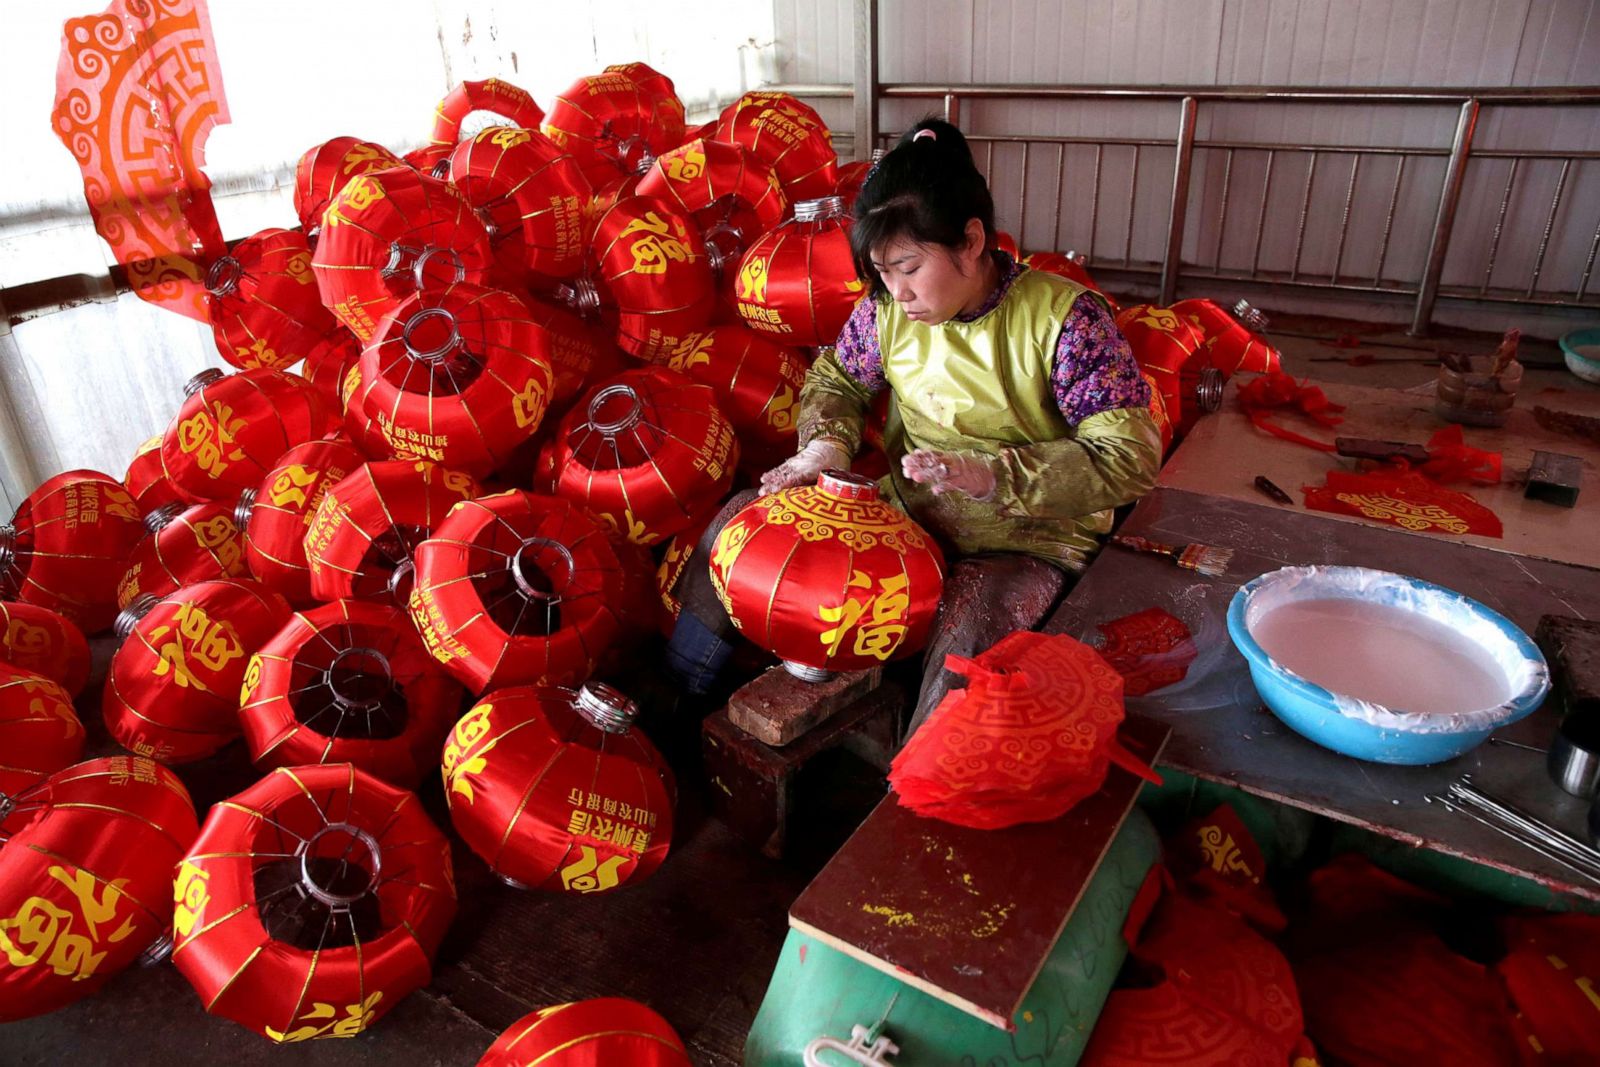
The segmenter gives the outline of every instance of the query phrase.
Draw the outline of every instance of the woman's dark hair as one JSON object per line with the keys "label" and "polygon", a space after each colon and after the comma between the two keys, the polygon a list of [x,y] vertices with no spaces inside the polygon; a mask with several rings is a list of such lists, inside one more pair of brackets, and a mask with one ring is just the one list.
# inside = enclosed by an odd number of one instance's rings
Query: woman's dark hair
{"label": "woman's dark hair", "polygon": [[959,128],[947,122],[929,117],[907,131],[869,174],[855,201],[850,238],[854,263],[859,278],[869,283],[873,297],[883,299],[888,293],[871,260],[872,250],[897,237],[956,249],[965,244],[967,221],[976,218],[984,225],[986,243],[992,245],[995,233],[994,205],[991,193]]}

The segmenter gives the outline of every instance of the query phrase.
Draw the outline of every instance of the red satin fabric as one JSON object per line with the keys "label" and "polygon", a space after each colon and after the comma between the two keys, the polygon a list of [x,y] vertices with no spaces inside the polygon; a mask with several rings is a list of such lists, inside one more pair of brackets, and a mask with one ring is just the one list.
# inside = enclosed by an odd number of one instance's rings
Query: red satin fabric
{"label": "red satin fabric", "polygon": [[797,451],[796,424],[800,394],[810,362],[802,349],[777,343],[765,336],[738,326],[717,326],[687,340],[665,360],[668,367],[714,389],[718,407],[731,421],[739,440],[739,466],[753,477],[773,467]]}
{"label": "red satin fabric", "polygon": [[1109,302],[1114,313],[1118,311],[1117,305],[1102,289],[1085,267],[1066,255],[1054,252],[1036,252],[1024,257],[1020,260],[1030,268],[1062,277],[1093,290]]}
{"label": "red satin fabric", "polygon": [[1276,937],[1288,924],[1269,886],[1263,880],[1268,870],[1265,858],[1250,832],[1231,805],[1223,803],[1207,815],[1193,819],[1176,834],[1165,840],[1165,861],[1191,896],[1240,917],[1261,933]]}
{"label": "red satin fabric", "polygon": [[575,893],[599,893],[643,881],[662,864],[672,843],[673,789],[663,758],[637,728],[620,734],[600,730],[577,709],[571,689],[529,686],[496,690],[459,720],[444,748],[442,772],[453,825],[467,843],[497,874],[532,888]]}
{"label": "red satin fabric", "polygon": [[174,516],[157,531],[149,534],[135,547],[118,587],[117,602],[119,609],[125,608],[141,595],[164,597],[183,586],[212,579],[248,576],[239,530],[235,523],[233,503],[215,502],[191,506]]}
{"label": "red satin fabric", "polygon": [[619,998],[603,998],[544,1008],[525,1016],[506,1030],[478,1062],[478,1067],[614,1067],[690,1067],[691,1062],[680,1038],[663,1018],[640,1002]]}
{"label": "red satin fabric", "polygon": [[337,412],[343,410],[346,384],[359,359],[362,346],[355,336],[340,326],[328,339],[327,343],[306,357],[299,371],[324,403]]}
{"label": "red satin fabric", "polygon": [[382,145],[342,135],[307,149],[297,163],[293,198],[295,212],[308,239],[314,240],[327,206],[353,177],[401,165],[401,159]]}
{"label": "red satin fabric", "polygon": [[1519,1014],[1516,1022],[1525,1040],[1529,1063],[1576,1066],[1600,1062],[1600,916],[1575,914],[1517,914],[1500,920],[1499,929],[1509,951],[1493,968]]}
{"label": "red satin fabric", "polygon": [[569,404],[593,382],[621,372],[626,366],[624,358],[609,335],[587,324],[576,315],[542,300],[530,299],[524,302],[530,319],[544,329],[549,342],[546,354],[554,375],[551,402],[545,425],[561,418]]}
{"label": "red satin fabric", "polygon": [[1455,423],[1440,429],[1431,436],[1427,445],[1429,460],[1420,468],[1423,474],[1438,483],[1467,482],[1490,485],[1499,484],[1502,479],[1502,454],[1465,445],[1462,428]]}
{"label": "red satin fabric", "polygon": [[297,445],[285,452],[258,488],[242,538],[243,554],[250,573],[259,581],[297,606],[311,602],[310,571],[306,556],[305,539],[321,501],[331,487],[361,466],[366,459],[356,447],[343,440],[319,440]]}
{"label": "red satin fabric", "polygon": [[[416,581],[409,604],[412,617],[429,650],[449,672],[476,693],[509,685],[574,685],[588,678],[601,655],[622,636],[627,614],[644,608],[647,600],[634,589],[618,549],[595,518],[566,499],[513,491],[472,501],[454,510],[416,550]],[[524,592],[514,573],[520,553],[524,576],[536,593]]]}
{"label": "red satin fabric", "polygon": [[188,502],[235,501],[243,490],[256,487],[285,451],[295,445],[321,438],[338,427],[338,412],[303,378],[284,371],[259,369],[238,372],[209,383],[186,399],[163,435],[162,458],[166,474]]}
{"label": "red satin fabric", "polygon": [[218,351],[227,362],[241,369],[289,367],[329,344],[328,335],[336,329],[335,320],[322,305],[311,267],[311,251],[300,231],[267,228],[237,243],[227,255],[218,259],[210,269],[206,304]]}
{"label": "red satin fabric", "polygon": [[[591,185],[597,189],[619,175],[636,173],[647,154],[658,156],[677,146],[683,137],[682,109],[675,96],[664,100],[660,83],[639,75],[644,66],[638,63],[631,69],[611,68],[599,75],[581,77],[556,97],[543,123],[543,133],[577,159]],[[676,103],[676,122],[671,121]]]}
{"label": "red satin fabric", "polygon": [[373,339],[380,320],[419,287],[418,272],[424,287],[458,281],[484,284],[494,262],[488,236],[468,199],[450,183],[418,173],[407,166],[393,166],[351,178],[329,202],[312,262],[322,303],[363,342]]}
{"label": "red satin fabric", "polygon": [[127,271],[131,287],[143,300],[205,322],[203,266],[226,250],[204,172],[203,146],[212,128],[230,120],[206,4],[192,0],[167,0],[153,5],[139,0],[112,0],[103,12],[65,20],[51,127],[77,161],[95,228]]}
{"label": "red satin fabric", "polygon": [[730,268],[759,236],[781,224],[789,205],[775,171],[739,145],[704,138],[692,140],[659,157],[639,181],[635,194],[667,201],[691,217],[712,251],[714,263]]}
{"label": "red satin fabric", "polygon": [[117,611],[116,586],[132,552],[145,530],[133,498],[119,481],[97,471],[75,469],[48,479],[23,500],[10,522],[14,529],[11,562],[0,568],[0,599],[21,601],[58,612],[90,634],[109,627]]}
{"label": "red satin fabric", "polygon": [[675,85],[669,77],[643,62],[635,61],[626,63],[609,65],[603,70],[604,74],[620,74],[632,80],[640,89],[641,97],[648,107],[651,126],[648,137],[652,153],[658,156],[690,139],[686,131],[685,110],[676,93]]}
{"label": "red satin fabric", "polygon": [[312,596],[321,601],[385,596],[396,569],[409,565],[414,549],[457,503],[479,495],[479,486],[470,476],[429,462],[400,460],[366,463],[326,490],[304,539]]}
{"label": "red satin fabric", "polygon": [[1096,625],[1104,639],[1098,652],[1123,678],[1123,691],[1126,696],[1140,696],[1183,680],[1197,652],[1190,630],[1181,620],[1159,608],[1151,608]]}
{"label": "red satin fabric", "polygon": [[[205,1008],[280,1043],[356,1036],[430,978],[432,959],[457,907],[448,841],[427,816],[414,794],[389,786],[347,764],[279,769],[234,797],[214,805],[177,873],[174,964],[195,989]],[[366,901],[375,896],[377,935],[362,936],[353,919],[347,925],[310,897],[275,896],[274,928],[288,916],[328,936],[346,934],[341,945],[319,951],[273,937],[263,917],[264,900],[257,891],[257,872],[267,869],[299,885],[298,851],[337,859],[346,848],[351,864],[377,880]],[[382,859],[375,873],[365,846],[351,846],[349,833],[336,830],[312,840],[328,826],[355,826],[376,838]]]}
{"label": "red satin fabric", "polygon": [[678,584],[694,558],[698,543],[716,512],[711,511],[662,545],[657,553],[657,568],[655,574],[655,586],[658,600],[657,611],[657,626],[662,636],[670,638],[683,607],[676,593]]}
{"label": "red satin fabric", "polygon": [[1437,485],[1420,472],[1385,468],[1364,473],[1329,471],[1324,485],[1302,487],[1307,508],[1359,517],[1396,526],[1414,532],[1446,534],[1470,534],[1498,538],[1504,535],[1502,523],[1494,512],[1466,494]]}
{"label": "red satin fabric", "polygon": [[717,595],[743,636],[785,660],[832,671],[862,670],[918,651],[926,642],[943,589],[944,561],[936,542],[908,516],[878,499],[876,485],[837,480],[825,472],[817,485],[796,487],[757,499],[730,520],[717,538],[708,564]]}
{"label": "red satin fabric", "polygon": [[617,342],[624,350],[641,359],[653,360],[681,344],[686,335],[708,326],[715,306],[715,285],[704,240],[690,216],[663,201],[629,194],[616,200],[598,216],[587,258],[590,271],[602,291],[602,298],[618,310]]}
{"label": "red satin fabric", "polygon": [[69,701],[82,691],[89,675],[91,659],[87,642],[81,630],[60,613],[28,603],[0,601],[0,660],[20,669],[40,674],[62,686],[69,693]]}
{"label": "red satin fabric", "polygon": [[544,118],[544,112],[526,90],[497,78],[481,80],[466,80],[457,85],[437,104],[431,138],[434,144],[454,147],[459,140],[462,120],[474,111],[486,111],[510,121],[501,125],[537,130]]}
{"label": "red satin fabric", "polygon": [[[461,708],[462,689],[431,658],[404,610],[367,601],[343,600],[296,614],[251,657],[239,697],[239,719],[254,763],[263,768],[347,762],[392,785],[413,790],[436,764],[439,748]],[[380,654],[387,664],[389,684],[371,683],[356,694],[361,699],[340,703],[338,686],[348,684],[342,673],[348,668],[382,678],[368,657],[344,654],[351,649],[370,649]]]}
{"label": "red satin fabric", "polygon": [[1197,298],[1180,301],[1172,305],[1172,310],[1194,322],[1206,335],[1202,351],[1210,365],[1229,377],[1240,371],[1262,374],[1270,374],[1281,370],[1280,354],[1262,338],[1240,322],[1231,314],[1210,300]]}
{"label": "red satin fabric", "polygon": [[733,480],[739,449],[733,425],[722,415],[712,390],[662,366],[626,371],[597,385],[575,404],[541,452],[535,487],[569,498],[592,512],[618,534],[637,545],[653,545],[679,532],[725,496]]}
{"label": "red satin fabric", "polygon": [[52,1011],[98,991],[110,977],[129,966],[158,937],[171,928],[173,868],[197,833],[195,812],[187,791],[175,774],[149,760],[120,756],[82,762],[60,771],[18,796],[18,808],[0,826],[0,1023]]}
{"label": "red satin fabric", "polygon": [[250,656],[288,621],[291,608],[281,596],[250,580],[203,581],[178,590],[140,619],[112,657],[102,701],[104,719],[112,738],[131,751],[169,765],[190,762],[208,756],[239,735],[238,696]]}
{"label": "red satin fabric", "polygon": [[582,269],[585,249],[584,208],[593,192],[575,158],[536,130],[499,126],[486,129],[452,149],[448,177],[490,224],[489,238],[495,261],[495,279],[503,286],[543,285],[576,277]]}
{"label": "red satin fabric", "polygon": [[406,298],[379,325],[375,337],[362,354],[346,404],[345,423],[351,437],[373,458],[430,460],[481,479],[502,465],[538,431],[553,390],[549,335],[530,318],[523,303],[509,293],[460,282],[445,288],[425,290]]}
{"label": "red satin fabric", "polygon": [[717,139],[745,147],[775,170],[791,203],[832,195],[838,182],[838,164],[829,129],[815,110],[795,97],[785,93],[758,90],[746,93],[724,110],[718,120]]}
{"label": "red satin fabric", "polygon": [[134,454],[123,480],[123,485],[133,497],[140,515],[146,515],[168,504],[185,502],[178,490],[166,476],[162,461],[161,447],[163,436],[157,433],[143,442]]}
{"label": "red satin fabric", "polygon": [[1344,406],[1331,402],[1320,388],[1296,382],[1293,377],[1280,371],[1270,371],[1244,384],[1239,390],[1238,399],[1246,414],[1257,428],[1280,438],[1326,452],[1336,451],[1333,443],[1310,438],[1279,425],[1269,417],[1275,409],[1286,408],[1298,411],[1322,427],[1332,427],[1341,423]]}
{"label": "red satin fabric", "polygon": [[849,218],[841,212],[808,221],[791,220],[757,239],[744,254],[733,282],[737,310],[746,325],[788,345],[833,345],[866,285],[857,278],[849,243]]}
{"label": "red satin fabric", "polygon": [[0,662],[0,797],[15,797],[53,773],[77,761],[81,756],[85,741],[85,733],[67,689],[47,676],[6,662]]}
{"label": "red satin fabric", "polygon": [[870,161],[859,160],[837,166],[837,177],[833,193],[843,198],[847,212],[852,210],[856,199],[873,165]]}

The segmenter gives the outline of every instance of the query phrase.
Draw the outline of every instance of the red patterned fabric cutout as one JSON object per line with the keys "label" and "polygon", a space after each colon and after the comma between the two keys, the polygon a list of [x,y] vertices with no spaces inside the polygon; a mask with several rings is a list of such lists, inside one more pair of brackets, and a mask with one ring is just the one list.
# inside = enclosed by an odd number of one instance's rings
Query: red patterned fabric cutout
{"label": "red patterned fabric cutout", "polygon": [[1198,653],[1190,631],[1181,620],[1159,608],[1150,608],[1096,626],[1105,637],[1099,653],[1123,678],[1125,696],[1139,696],[1181,681]]}
{"label": "red patterned fabric cutout", "polygon": [[1302,486],[1307,508],[1370,519],[1415,532],[1450,534],[1470,534],[1498,538],[1504,535],[1499,516],[1467,494],[1439,486],[1419,472],[1386,469],[1364,473],[1330,471],[1323,486]]}

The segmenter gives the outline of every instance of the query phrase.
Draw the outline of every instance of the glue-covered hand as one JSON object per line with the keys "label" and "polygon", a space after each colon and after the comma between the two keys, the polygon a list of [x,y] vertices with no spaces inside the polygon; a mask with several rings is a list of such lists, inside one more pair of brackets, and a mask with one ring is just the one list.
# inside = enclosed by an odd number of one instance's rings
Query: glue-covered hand
{"label": "glue-covered hand", "polygon": [[760,482],[760,490],[763,495],[774,493],[794,486],[814,484],[822,471],[832,468],[848,469],[852,458],[840,442],[832,438],[817,438],[809,443],[799,452],[763,475]]}
{"label": "glue-covered hand", "polygon": [[918,449],[903,455],[901,462],[903,474],[912,481],[929,486],[936,496],[951,491],[961,492],[978,501],[987,501],[993,497],[996,487],[996,478],[992,464],[981,458],[960,453]]}

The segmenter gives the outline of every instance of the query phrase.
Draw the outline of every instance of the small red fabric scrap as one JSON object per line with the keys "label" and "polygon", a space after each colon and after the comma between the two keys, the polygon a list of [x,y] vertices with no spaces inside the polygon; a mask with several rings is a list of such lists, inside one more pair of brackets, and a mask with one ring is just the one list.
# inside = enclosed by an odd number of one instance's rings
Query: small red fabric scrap
{"label": "small red fabric scrap", "polygon": [[1105,637],[1099,653],[1124,679],[1123,691],[1125,696],[1139,696],[1181,681],[1198,653],[1190,631],[1182,621],[1162,609],[1152,607],[1096,626]]}
{"label": "small red fabric scrap", "polygon": [[1288,441],[1323,451],[1334,452],[1335,444],[1307,437],[1277,424],[1270,419],[1269,414],[1277,409],[1286,408],[1298,411],[1325,428],[1341,424],[1344,407],[1329,400],[1320,388],[1297,382],[1292,376],[1280,371],[1273,371],[1258,377],[1240,387],[1238,398],[1247,416],[1257,428]]}
{"label": "small red fabric scrap", "polygon": [[1437,485],[1420,472],[1389,468],[1365,473],[1330,471],[1323,486],[1302,486],[1307,508],[1365,518],[1417,532],[1460,535],[1469,534],[1497,538],[1504,536],[1499,516],[1469,495]]}

